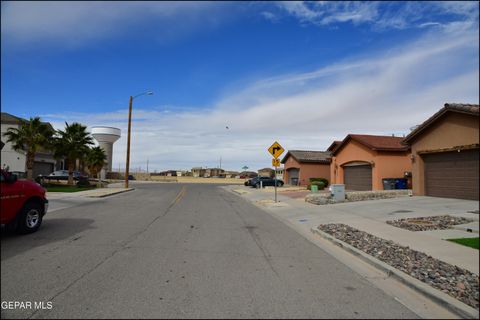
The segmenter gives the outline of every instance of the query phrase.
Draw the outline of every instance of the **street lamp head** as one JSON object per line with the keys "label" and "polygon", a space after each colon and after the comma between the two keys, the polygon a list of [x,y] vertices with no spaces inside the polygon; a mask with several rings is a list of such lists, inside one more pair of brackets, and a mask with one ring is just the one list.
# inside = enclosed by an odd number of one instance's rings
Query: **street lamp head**
{"label": "street lamp head", "polygon": [[132,99],[134,99],[141,96],[146,95],[153,95],[153,91],[147,91],[142,93],[141,93],[132,97]]}

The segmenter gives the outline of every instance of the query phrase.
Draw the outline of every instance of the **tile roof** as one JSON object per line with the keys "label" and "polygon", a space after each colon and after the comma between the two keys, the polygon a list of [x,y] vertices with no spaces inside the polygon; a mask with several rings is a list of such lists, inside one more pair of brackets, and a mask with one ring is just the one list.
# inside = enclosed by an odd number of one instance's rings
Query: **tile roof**
{"label": "tile roof", "polygon": [[332,143],[327,149],[327,151],[333,152],[336,148],[337,147],[343,142],[341,141],[335,140],[337,141],[332,142]]}
{"label": "tile roof", "polygon": [[448,112],[454,112],[472,115],[475,116],[480,116],[480,106],[477,104],[471,104],[449,103],[445,103],[443,108],[442,108],[407,135],[407,136],[404,140],[404,144],[410,144],[416,136],[417,136],[438,119],[443,115]]}
{"label": "tile roof", "polygon": [[338,153],[348,142],[348,141],[353,140],[373,150],[378,151],[406,151],[410,148],[401,143],[405,139],[402,137],[387,136],[367,135],[353,134],[349,134],[342,142],[341,144],[337,146],[333,152],[334,155]]}
{"label": "tile roof", "polygon": [[1,123],[18,124],[22,123],[20,122],[22,121],[26,121],[26,120],[12,115],[8,113],[2,112],[1,113],[1,117],[0,115]]}
{"label": "tile roof", "polygon": [[405,146],[401,144],[404,138],[403,137],[385,136],[363,135],[352,134],[351,137],[355,140],[364,144],[374,149],[405,149]]}
{"label": "tile roof", "polygon": [[295,150],[289,150],[282,160],[281,159],[281,163],[285,163],[286,159],[290,156],[291,156],[299,162],[313,162],[330,163],[331,153],[332,152],[326,151],[317,151]]}
{"label": "tile roof", "polygon": [[473,114],[478,116],[480,113],[480,105],[476,104],[470,104],[450,103],[445,103],[444,108],[448,110]]}
{"label": "tile roof", "polygon": [[[10,114],[9,113],[1,112],[0,118],[2,124],[15,124],[19,125],[23,122],[29,123],[29,120],[24,119]],[[53,126],[48,122],[41,122],[47,125],[52,130],[54,130]]]}

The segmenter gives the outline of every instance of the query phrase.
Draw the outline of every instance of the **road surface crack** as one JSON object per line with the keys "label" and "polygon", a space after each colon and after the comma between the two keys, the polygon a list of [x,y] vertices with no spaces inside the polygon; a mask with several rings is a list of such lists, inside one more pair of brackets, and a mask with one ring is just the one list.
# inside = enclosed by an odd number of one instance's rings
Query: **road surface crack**
{"label": "road surface crack", "polygon": [[223,194],[220,193],[220,197],[222,198],[241,220],[244,226],[255,243],[262,253],[263,256],[270,268],[279,279],[280,277],[278,273],[273,266],[273,265],[270,253],[269,253],[267,248],[263,245],[258,234],[254,231],[255,227],[248,225],[247,223],[241,214],[233,205],[234,202],[225,198]]}

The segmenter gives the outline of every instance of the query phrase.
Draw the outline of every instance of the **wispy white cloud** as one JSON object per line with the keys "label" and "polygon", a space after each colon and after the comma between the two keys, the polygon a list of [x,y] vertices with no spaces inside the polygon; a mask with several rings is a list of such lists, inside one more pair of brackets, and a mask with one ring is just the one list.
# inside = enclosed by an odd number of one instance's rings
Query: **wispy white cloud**
{"label": "wispy white cloud", "polygon": [[301,24],[312,24],[322,26],[349,22],[355,24],[366,24],[371,25],[374,30],[381,31],[387,29],[401,29],[432,26],[437,26],[442,23],[430,20],[448,17],[446,24],[457,21],[478,21],[479,4],[475,1],[446,1],[424,2],[419,1],[389,2],[369,1],[365,2],[353,1],[278,1],[277,5],[284,14],[292,16],[298,19]]}
{"label": "wispy white cloud", "polygon": [[426,23],[422,23],[418,25],[419,28],[423,28],[433,26],[442,26],[442,24],[438,22],[424,22]]}
{"label": "wispy white cloud", "polygon": [[261,14],[265,19],[273,23],[275,23],[279,22],[280,19],[279,19],[278,15],[275,14],[269,11],[262,11]]}
{"label": "wispy white cloud", "polygon": [[378,14],[377,10],[378,4],[377,2],[366,2],[366,3],[342,1],[338,2],[328,1],[279,1],[277,5],[291,15],[297,18],[301,23],[311,23],[319,25],[326,25],[338,22],[345,22],[360,23],[373,21],[373,20]]}
{"label": "wispy white cloud", "polygon": [[121,1],[115,2],[105,1],[9,1],[2,3],[1,18],[2,42],[7,41],[9,45],[23,46],[60,44],[64,47],[78,47],[97,41],[127,34],[136,28],[147,22],[154,23],[157,27],[149,29],[150,41],[165,42],[189,33],[216,26],[226,19],[231,19],[235,16],[222,14],[237,7],[220,3],[188,1],[172,2],[132,1]]}
{"label": "wispy white cloud", "polygon": [[[273,23],[279,23],[286,16],[292,16],[303,24],[312,24],[320,26],[330,26],[343,23],[364,24],[371,25],[374,30],[399,29],[414,27],[422,28],[436,26],[446,27],[453,23],[478,22],[479,4],[475,1],[402,2],[354,1],[283,1],[259,4],[255,3],[248,5],[231,2],[163,1],[26,1],[4,1],[1,5],[1,27],[2,43],[10,48],[59,45],[61,47],[76,48],[107,39],[128,35],[139,35],[138,31],[148,32],[149,41],[164,42],[173,41],[195,32],[218,27],[229,21],[233,21],[243,14],[258,15]],[[443,22],[434,19],[447,16],[450,18]],[[150,28],[144,28],[147,23]]]}
{"label": "wispy white cloud", "polygon": [[[270,158],[266,149],[276,139],[287,149],[323,150],[334,140],[342,139],[347,133],[386,134],[407,134],[412,126],[420,123],[448,102],[479,103],[479,62],[478,27],[463,28],[438,29],[412,43],[365,58],[342,62],[305,73],[281,75],[258,80],[230,95],[220,98],[217,103],[206,109],[168,112],[164,109],[146,110],[134,109],[133,115],[132,166],[145,168],[146,160],[150,160],[150,168],[161,169],[181,168],[186,169],[196,166],[217,166],[221,156],[223,167],[234,170],[246,165],[255,169],[270,165]],[[90,126],[97,125],[117,126],[122,129],[123,136],[114,147],[114,167],[125,164],[127,109],[115,112],[94,114],[73,114],[49,115],[44,117],[58,127],[63,127],[63,121],[79,121]]]}

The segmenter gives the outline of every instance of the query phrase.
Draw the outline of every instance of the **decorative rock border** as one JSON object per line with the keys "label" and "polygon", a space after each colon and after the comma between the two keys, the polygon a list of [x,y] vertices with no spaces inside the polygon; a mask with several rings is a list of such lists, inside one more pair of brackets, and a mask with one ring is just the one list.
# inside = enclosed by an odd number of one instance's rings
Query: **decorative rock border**
{"label": "decorative rock border", "polygon": [[416,231],[439,230],[450,229],[451,226],[473,222],[474,220],[469,219],[462,217],[456,217],[448,215],[444,215],[442,216],[431,216],[427,217],[407,218],[395,220],[386,221],[386,223],[391,225],[411,231]]}
{"label": "decorative rock border", "polygon": [[410,195],[411,190],[381,190],[377,191],[350,191],[345,193],[346,200],[342,201],[335,201],[329,193],[310,194],[305,197],[305,201],[314,204],[321,205],[337,203],[346,202],[351,202],[369,200],[384,199],[402,197]]}
{"label": "decorative rock border", "polygon": [[327,224],[318,226],[318,229],[333,236],[374,257],[437,289],[474,308],[479,310],[479,276],[467,270],[449,264],[434,258],[418,251],[413,250],[408,247],[401,246],[389,240],[382,239],[344,224]]}

